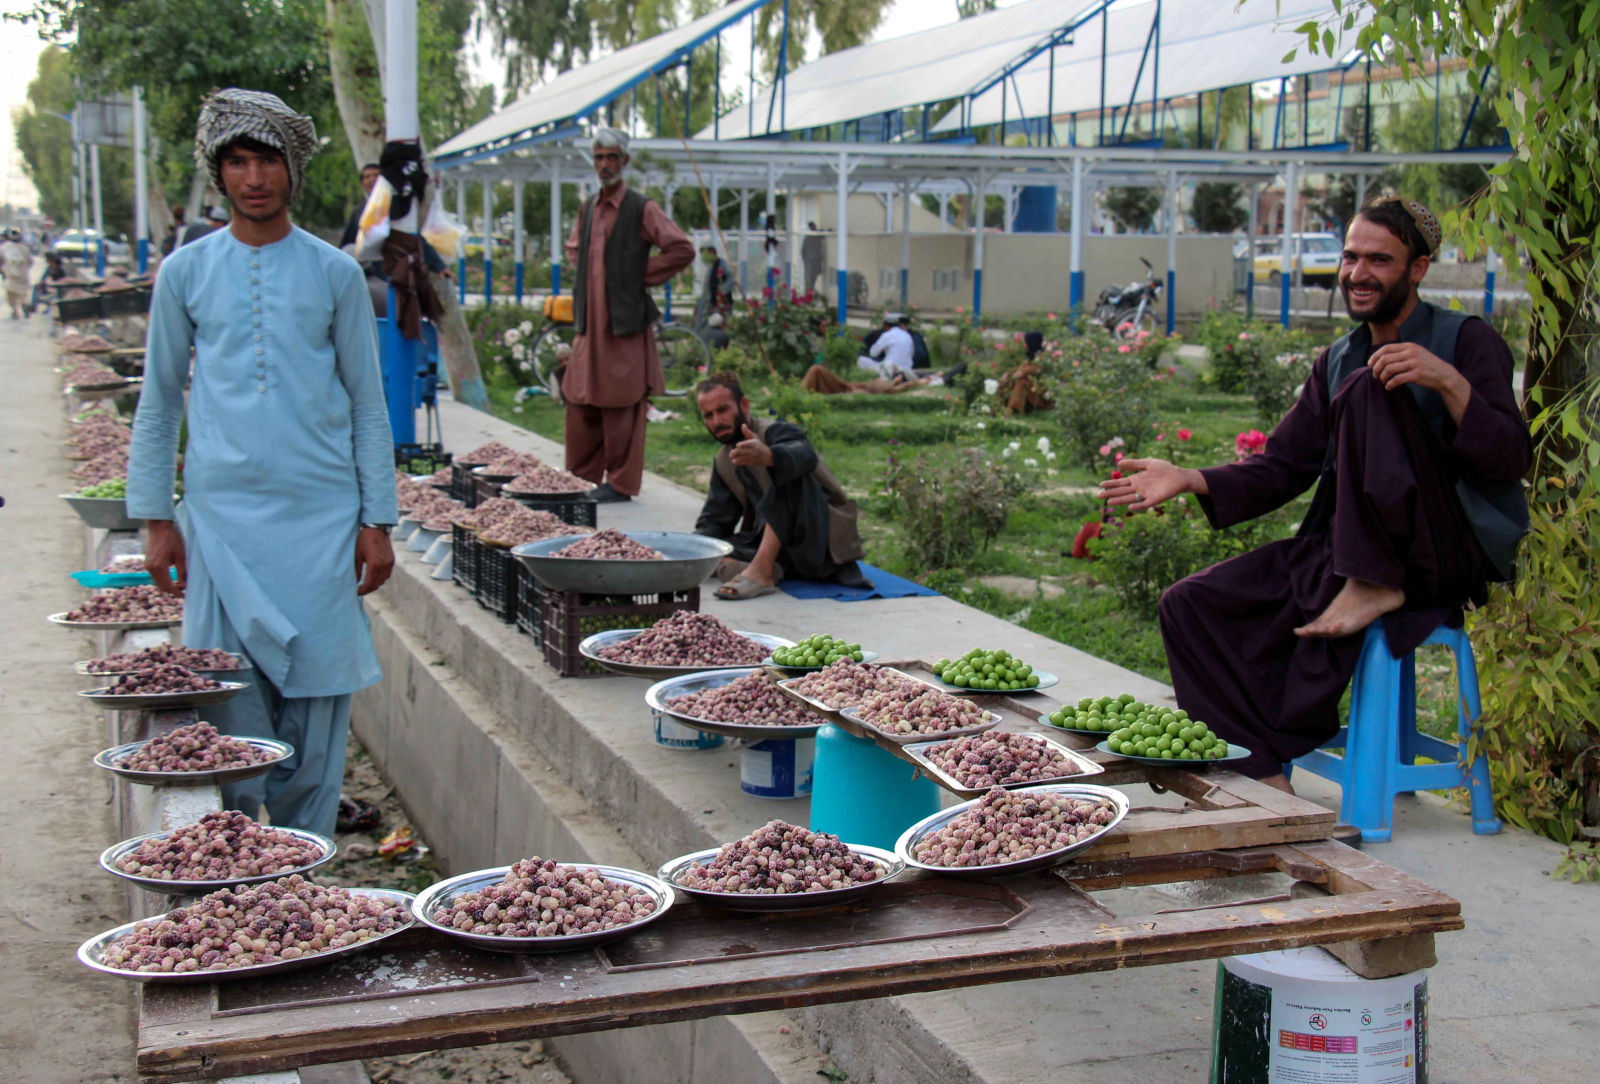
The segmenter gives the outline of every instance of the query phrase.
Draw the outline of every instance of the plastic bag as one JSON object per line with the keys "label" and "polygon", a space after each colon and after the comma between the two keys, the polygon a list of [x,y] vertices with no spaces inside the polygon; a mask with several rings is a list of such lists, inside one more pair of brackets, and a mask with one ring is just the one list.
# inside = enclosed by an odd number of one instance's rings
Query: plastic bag
{"label": "plastic bag", "polygon": [[444,208],[442,198],[437,193],[429,205],[427,216],[421,231],[423,237],[446,261],[458,259],[464,228],[455,215]]}
{"label": "plastic bag", "polygon": [[390,206],[393,193],[392,187],[386,179],[380,176],[367,200],[360,217],[355,256],[358,261],[369,261],[381,259],[383,245],[390,232]]}

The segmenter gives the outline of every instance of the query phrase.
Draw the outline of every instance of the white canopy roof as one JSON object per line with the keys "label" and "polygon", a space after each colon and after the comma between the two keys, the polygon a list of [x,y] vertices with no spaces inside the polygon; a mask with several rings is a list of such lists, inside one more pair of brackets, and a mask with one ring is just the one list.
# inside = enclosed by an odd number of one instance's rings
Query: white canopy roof
{"label": "white canopy roof", "polygon": [[[1076,20],[1080,13],[1098,8],[1104,0],[1035,0],[933,29],[831,53],[789,72],[784,102],[771,110],[773,132],[779,129],[780,110],[787,130],[802,130],[971,94],[1024,52]],[[722,140],[766,135],[771,90],[758,95],[752,107],[736,109],[721,119],[719,129]],[[698,138],[711,138],[712,128],[706,128]],[[1228,0],[1208,0],[1228,7]]]}
{"label": "white canopy roof", "polygon": [[767,4],[771,0],[733,0],[725,6],[680,27],[673,29],[561,74],[441,145],[434,153],[438,158],[458,155],[501,143],[555,122],[581,117],[650,76],[651,72],[715,36],[719,31]]}
{"label": "white canopy roof", "polygon": [[[1324,54],[1311,55],[1296,28],[1313,20],[1340,34],[1341,21],[1335,18],[1330,0],[1250,0],[1238,6],[1225,0],[1161,0],[1159,97],[1164,100],[1227,87],[1312,73],[1342,66]],[[1126,107],[1130,97],[1150,101],[1154,71],[1147,61],[1136,94],[1134,88],[1157,0],[1143,3],[1110,9],[1106,49],[1106,104]],[[1100,108],[1100,36],[1098,19],[1076,32],[1074,44],[1056,46],[1055,55],[1054,115]],[[1005,114],[1009,119],[1045,117],[1051,111],[1049,53],[1044,53],[1027,63],[1007,84]],[[1000,123],[1002,113],[1001,88],[997,85],[976,98],[966,122],[968,127]],[[1333,55],[1340,56],[1354,47],[1358,30],[1373,15],[1370,6],[1356,5],[1357,27],[1344,33]],[[933,128],[941,133],[963,126],[956,110]],[[1285,64],[1282,57],[1298,47],[1295,59]]]}

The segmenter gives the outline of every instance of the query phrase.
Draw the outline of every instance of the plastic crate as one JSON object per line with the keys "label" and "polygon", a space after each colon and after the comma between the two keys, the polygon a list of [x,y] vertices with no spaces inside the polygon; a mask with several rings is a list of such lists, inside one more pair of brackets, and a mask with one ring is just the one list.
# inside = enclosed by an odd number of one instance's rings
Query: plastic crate
{"label": "plastic crate", "polygon": [[395,444],[395,467],[411,475],[431,475],[452,464],[452,454],[444,450],[442,444],[435,443],[425,444]]}
{"label": "plastic crate", "polygon": [[483,545],[472,531],[459,524],[452,524],[453,580],[469,592],[476,594],[481,549]]}
{"label": "plastic crate", "polygon": [[462,503],[467,508],[477,508],[475,483],[477,479],[470,472],[478,465],[452,462],[451,467],[452,471],[451,498]]}
{"label": "plastic crate", "polygon": [[550,512],[563,522],[571,525],[593,527],[597,527],[597,502],[585,499],[569,500],[544,500],[512,494],[504,494],[530,510]]}
{"label": "plastic crate", "polygon": [[101,295],[102,311],[105,317],[143,314],[149,311],[154,288],[146,286],[132,289],[113,291]]}
{"label": "plastic crate", "polygon": [[475,489],[475,500],[471,507],[475,507],[495,498],[499,497],[503,483],[490,481],[480,477],[473,478]]}
{"label": "plastic crate", "polygon": [[686,591],[627,596],[613,596],[547,591],[542,592],[541,620],[544,628],[541,646],[548,665],[562,677],[599,675],[609,672],[579,653],[579,644],[588,636],[597,632],[625,628],[646,628],[677,611],[699,612],[700,593],[697,586]]}
{"label": "plastic crate", "polygon": [[542,587],[536,578],[528,574],[525,568],[518,581],[518,603],[516,615],[516,623],[519,630],[533,638],[536,649],[542,649],[543,641],[542,600]]}
{"label": "plastic crate", "polygon": [[479,604],[494,613],[502,622],[516,624],[519,599],[518,584],[523,575],[521,562],[511,555],[510,550],[479,542],[476,595]]}
{"label": "plastic crate", "polygon": [[57,302],[57,320],[62,323],[75,323],[99,320],[104,318],[103,297],[99,295],[76,299],[63,299]]}

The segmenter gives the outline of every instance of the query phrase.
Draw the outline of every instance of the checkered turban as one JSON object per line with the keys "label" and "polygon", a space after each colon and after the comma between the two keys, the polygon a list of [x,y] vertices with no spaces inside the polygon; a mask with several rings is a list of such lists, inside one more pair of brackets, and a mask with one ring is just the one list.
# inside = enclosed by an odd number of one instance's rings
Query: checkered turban
{"label": "checkered turban", "polygon": [[291,202],[299,196],[304,184],[305,168],[318,146],[314,122],[309,116],[297,114],[276,96],[265,92],[228,88],[211,93],[202,104],[195,140],[196,163],[208,171],[218,191],[225,194],[218,155],[222,148],[241,138],[250,138],[282,151],[289,171]]}

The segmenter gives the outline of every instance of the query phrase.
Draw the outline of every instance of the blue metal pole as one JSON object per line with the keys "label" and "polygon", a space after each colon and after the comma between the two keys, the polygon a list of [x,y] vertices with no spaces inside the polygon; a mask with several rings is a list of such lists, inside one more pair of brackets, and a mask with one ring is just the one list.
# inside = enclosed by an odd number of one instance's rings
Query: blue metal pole
{"label": "blue metal pole", "polygon": [[141,275],[148,271],[149,247],[149,239],[141,236],[138,240],[138,270]]}
{"label": "blue metal pole", "polygon": [[[458,283],[458,303],[464,307],[466,294],[467,263],[465,253],[465,237],[463,237],[461,247],[458,253],[457,277]],[[456,182],[456,211],[463,224],[464,230],[469,220],[467,214],[465,180]]]}
{"label": "blue metal pole", "polygon": [[395,292],[391,286],[388,291],[386,317],[379,319],[380,352],[386,401],[393,442],[398,445],[416,443],[415,409],[417,369],[414,344],[401,334],[398,321],[394,316],[397,311]]}
{"label": "blue metal pole", "polygon": [[492,204],[493,194],[493,186],[491,180],[485,179],[483,183],[483,256],[484,278],[484,303],[486,308],[492,305],[493,291],[493,208]]}
{"label": "blue metal pole", "polygon": [[1486,321],[1493,316],[1496,275],[1496,256],[1495,251],[1491,248],[1486,251],[1485,260],[1486,265],[1483,310],[1483,317]]}

